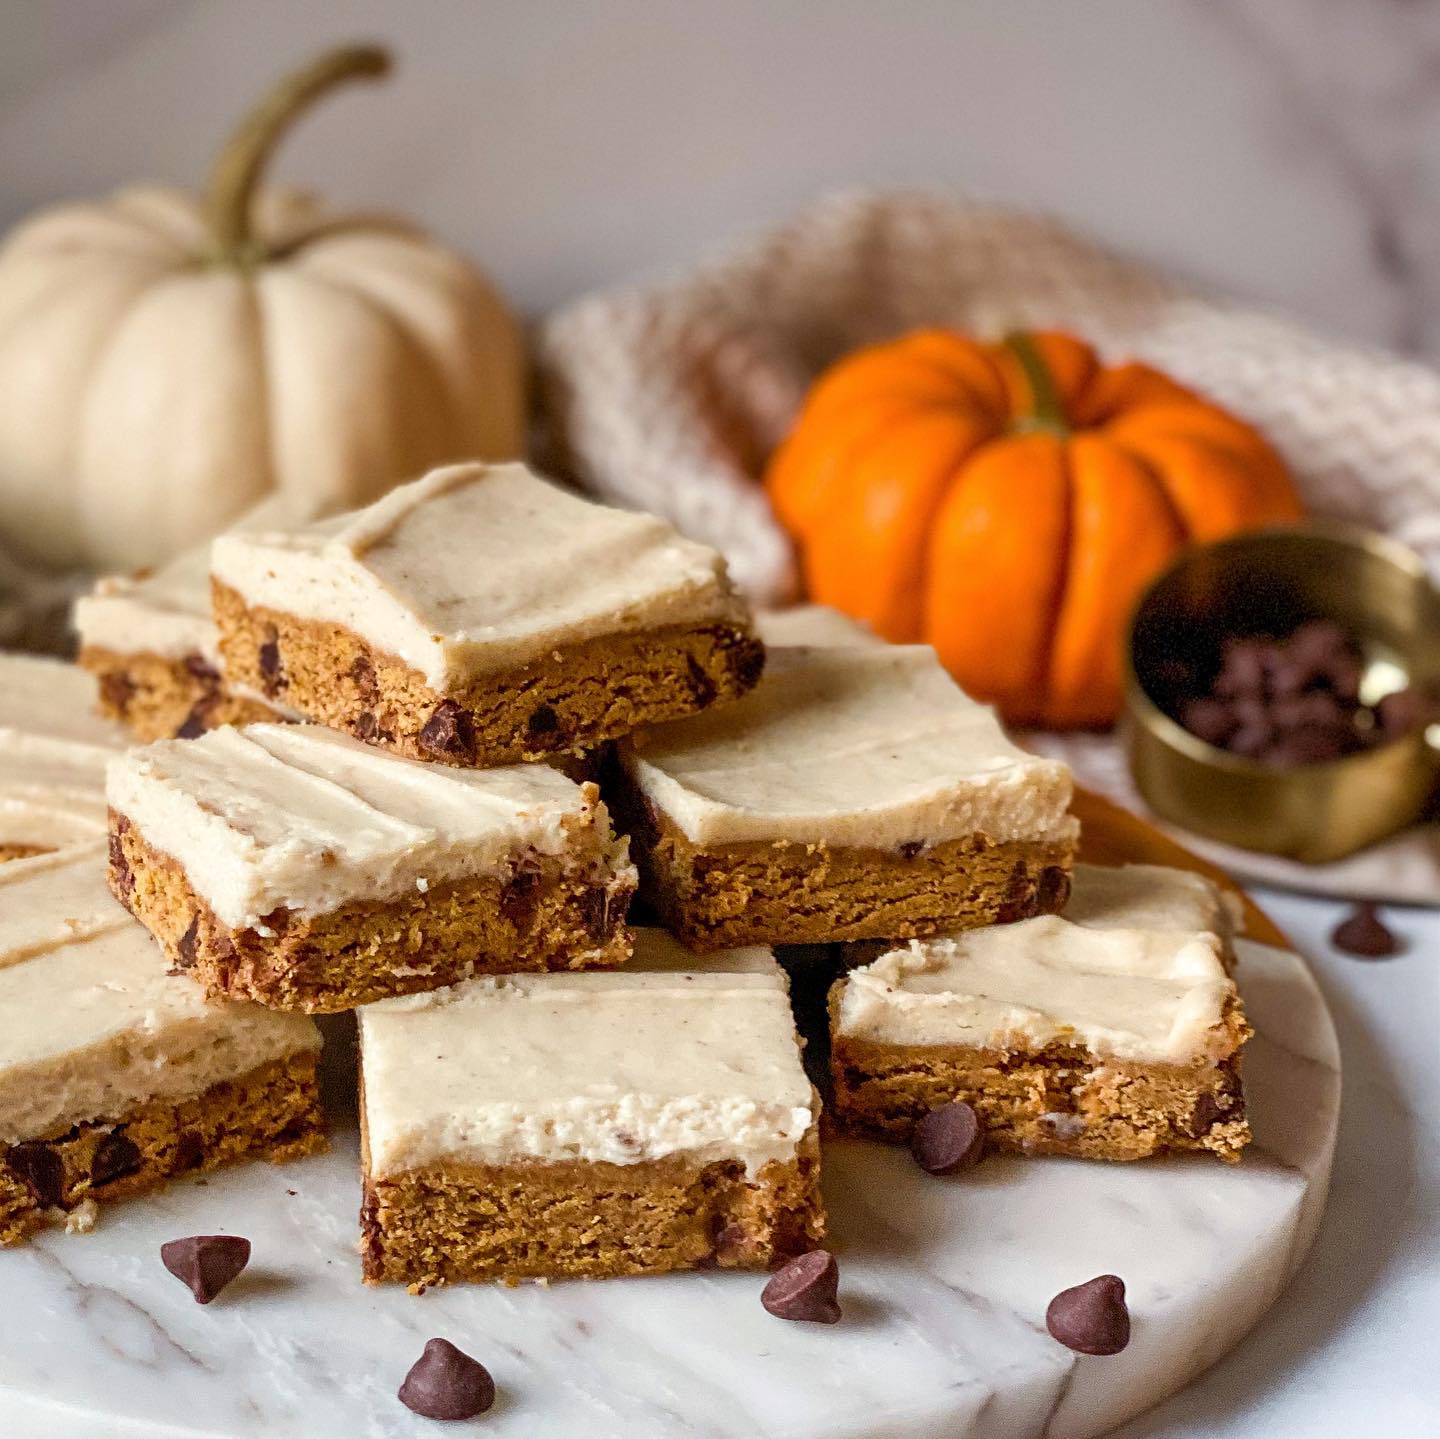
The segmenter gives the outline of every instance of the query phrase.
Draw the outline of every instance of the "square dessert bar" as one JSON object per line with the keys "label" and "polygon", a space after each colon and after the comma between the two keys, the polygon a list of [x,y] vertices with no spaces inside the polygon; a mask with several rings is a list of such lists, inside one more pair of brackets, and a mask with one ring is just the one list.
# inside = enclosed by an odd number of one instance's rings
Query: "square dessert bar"
{"label": "square dessert bar", "polygon": [[715,551],[684,539],[659,518],[608,509],[565,493],[516,464],[439,469],[354,514],[287,532],[222,535],[211,553],[214,603],[227,674],[311,718],[403,755],[461,766],[490,765],[585,749],[644,725],[738,697],[758,679],[765,653]]}
{"label": "square dessert bar", "polygon": [[1053,911],[1064,903],[1078,826],[1067,812],[1072,790],[1066,766],[1025,754],[1006,739],[991,710],[972,701],[955,686],[927,646],[837,646],[774,649],[761,685],[734,705],[644,731],[619,745],[614,809],[635,840],[643,890],[671,929],[693,948],[915,937]]}
{"label": "square dessert bar", "polygon": [[547,765],[465,771],[401,758],[316,725],[266,724],[213,731],[192,741],[162,741],[116,759],[109,772],[111,890],[161,942],[175,967],[193,976],[211,996],[245,997],[279,1009],[326,1011],[455,982],[476,973],[619,965],[631,952],[624,920],[636,878],[594,785],[578,785]]}
{"label": "square dessert bar", "polygon": [[127,726],[134,739],[144,742],[171,737],[190,738],[220,725],[278,719],[278,708],[257,694],[241,692],[224,680],[210,601],[209,543],[184,553],[164,567],[141,575],[104,577],[73,605],[73,620],[80,639],[79,663],[97,678],[99,707],[104,715]]}
{"label": "square dessert bar", "polygon": [[639,930],[635,964],[619,972],[475,979],[452,989],[371,1005],[360,1011],[364,1193],[361,1221],[364,1278],[419,1287],[453,1281],[652,1273],[699,1267],[763,1268],[819,1244],[825,1229],[819,1189],[818,1100],[804,1072],[783,976],[768,950],[740,951],[698,960],[656,930]]}
{"label": "square dessert bar", "polygon": [[107,761],[129,742],[123,730],[94,714],[96,686],[92,677],[77,666],[46,658],[8,653],[0,654],[0,860],[20,859],[105,835],[104,772]]}
{"label": "square dessert bar", "polygon": [[315,1074],[321,1036],[311,1020],[242,1004],[207,1004],[195,985],[166,973],[164,959],[145,930],[119,908],[105,888],[103,840],[56,854],[17,861],[0,869],[0,1155],[0,1244],[16,1243],[50,1222],[87,1226],[96,1204],[152,1188],[169,1178],[248,1158],[283,1161],[323,1147],[323,1123]]}
{"label": "square dessert bar", "polygon": [[990,1145],[1003,1151],[1125,1161],[1175,1151],[1205,1150],[1234,1163],[1250,1139],[1240,1075],[1240,1050],[1251,1032],[1227,965],[1228,931],[1218,894],[1205,899],[1194,876],[1147,865],[1106,871],[1082,865],[1074,871],[1074,899],[1068,912],[919,942],[886,953],[838,981],[830,996],[835,1119],[850,1132],[878,1139],[905,1140],[921,1117],[937,1106],[963,1100],[980,1113]]}

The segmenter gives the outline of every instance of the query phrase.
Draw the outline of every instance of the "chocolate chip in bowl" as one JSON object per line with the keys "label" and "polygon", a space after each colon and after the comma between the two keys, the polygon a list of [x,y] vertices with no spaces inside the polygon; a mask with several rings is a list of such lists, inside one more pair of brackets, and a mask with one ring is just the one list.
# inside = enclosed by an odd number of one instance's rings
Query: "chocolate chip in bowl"
{"label": "chocolate chip in bowl", "polygon": [[1440,788],[1440,595],[1416,555],[1384,536],[1333,522],[1316,521],[1248,534],[1189,550],[1152,583],[1136,608],[1128,643],[1125,739],[1135,783],[1154,813],[1179,827],[1237,846],[1320,864],[1344,857],[1418,821]]}

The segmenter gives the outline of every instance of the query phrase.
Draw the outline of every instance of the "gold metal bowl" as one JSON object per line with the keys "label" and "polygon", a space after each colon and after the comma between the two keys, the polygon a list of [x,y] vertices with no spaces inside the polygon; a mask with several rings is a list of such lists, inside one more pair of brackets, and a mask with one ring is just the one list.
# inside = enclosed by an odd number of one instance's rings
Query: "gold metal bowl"
{"label": "gold metal bowl", "polygon": [[1183,684],[1216,672],[1223,638],[1252,633],[1284,634],[1308,619],[1328,619],[1341,624],[1360,646],[1365,662],[1362,696],[1411,684],[1440,693],[1440,595],[1415,553],[1384,536],[1335,522],[1317,521],[1263,530],[1189,550],[1144,593],[1132,618],[1127,651],[1125,738],[1133,775],[1144,798],[1158,815],[1186,829],[1235,845],[1320,864],[1354,852],[1420,819],[1440,787],[1440,724],[1430,724],[1371,749],[1335,760],[1283,770],[1221,750],[1185,730],[1175,718]]}

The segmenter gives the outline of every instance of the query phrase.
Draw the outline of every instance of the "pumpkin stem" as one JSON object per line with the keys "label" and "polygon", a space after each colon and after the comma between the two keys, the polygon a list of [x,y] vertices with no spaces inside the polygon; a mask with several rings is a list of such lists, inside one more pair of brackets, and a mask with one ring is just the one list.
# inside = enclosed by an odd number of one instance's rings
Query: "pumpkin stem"
{"label": "pumpkin stem", "polygon": [[1031,334],[1017,330],[1005,336],[1002,342],[1022,371],[1030,392],[1030,413],[1018,416],[1013,426],[1016,432],[1044,432],[1063,437],[1070,432],[1070,427],[1052,374]]}
{"label": "pumpkin stem", "polygon": [[262,257],[251,231],[251,203],[268,160],[298,116],[324,94],[349,80],[384,76],[392,65],[387,51],[377,46],[350,46],[327,51],[307,65],[283,77],[241,122],[221,151],[213,169],[206,195],[206,215],[217,262],[248,265]]}

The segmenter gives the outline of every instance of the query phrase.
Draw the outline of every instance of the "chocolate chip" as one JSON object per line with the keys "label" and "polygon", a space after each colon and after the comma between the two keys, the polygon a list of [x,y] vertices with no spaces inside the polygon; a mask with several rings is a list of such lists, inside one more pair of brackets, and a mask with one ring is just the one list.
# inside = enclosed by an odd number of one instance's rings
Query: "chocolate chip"
{"label": "chocolate chip", "polygon": [[367,742],[374,739],[379,729],[378,720],[374,713],[367,710],[360,713],[355,720],[353,726],[353,733],[359,739]]}
{"label": "chocolate chip", "polygon": [[250,1259],[251,1242],[240,1236],[204,1235],[181,1238],[161,1245],[161,1259],[166,1269],[188,1286],[198,1303],[208,1304],[244,1270]]}
{"label": "chocolate chip", "polygon": [[208,699],[202,699],[192,706],[184,720],[175,732],[174,738],[185,740],[200,738],[206,731],[208,726],[208,718],[213,703]]}
{"label": "chocolate chip", "polygon": [[499,907],[502,918],[518,929],[527,928],[533,920],[541,881],[538,871],[527,869],[519,869],[507,880],[501,891]]}
{"label": "chocolate chip", "polygon": [[176,967],[181,971],[191,969],[196,961],[198,942],[198,916],[195,916],[177,942],[176,947],[177,954]]}
{"label": "chocolate chip", "polygon": [[1208,1133],[1224,1112],[1217,1098],[1207,1090],[1198,1097],[1192,1110],[1188,1127],[1189,1136],[1197,1139]]}
{"label": "chocolate chip", "polygon": [[183,661],[184,667],[190,676],[209,688],[219,688],[220,672],[199,653],[190,653]]}
{"label": "chocolate chip", "polygon": [[921,840],[903,842],[899,847],[899,852],[903,859],[912,860],[924,849],[925,843]]}
{"label": "chocolate chip", "polygon": [[264,691],[268,696],[273,697],[286,687],[287,682],[284,676],[280,650],[277,636],[273,636],[259,646],[257,657]]}
{"label": "chocolate chip", "polygon": [[420,746],[433,756],[442,760],[473,763],[475,756],[475,738],[472,721],[467,712],[454,700],[446,699],[439,704],[418,736]]}
{"label": "chocolate chip", "polygon": [[1397,954],[1401,943],[1380,918],[1376,904],[1372,901],[1364,901],[1357,904],[1351,913],[1332,931],[1331,942],[1338,950],[1356,957],[1369,958],[1384,958]]}
{"label": "chocolate chip", "polygon": [[109,671],[101,675],[99,682],[99,692],[105,706],[123,718],[127,714],[129,705],[136,691],[136,686],[122,671]]}
{"label": "chocolate chip", "polygon": [[375,704],[381,695],[373,663],[364,655],[359,655],[351,664],[349,674],[363,703],[370,705]]}
{"label": "chocolate chip", "polygon": [[527,736],[533,740],[555,733],[559,727],[559,721],[557,713],[551,706],[542,704],[536,707],[529,715],[527,721]]}
{"label": "chocolate chip", "polygon": [[117,828],[111,831],[108,842],[108,857],[111,888],[122,901],[127,902],[134,889],[134,876],[123,847],[121,830]]}
{"label": "chocolate chip", "polygon": [[834,1324],[841,1318],[841,1311],[837,1301],[838,1269],[834,1256],[825,1250],[814,1250],[792,1259],[773,1274],[761,1293],[761,1303],[768,1312],[782,1319]]}
{"label": "chocolate chip", "polygon": [[1221,699],[1202,697],[1185,701],[1180,710],[1180,723],[1191,733],[1211,744],[1222,745],[1234,732],[1238,723],[1235,710]]}
{"label": "chocolate chip", "polygon": [[731,1222],[726,1222],[719,1225],[712,1239],[713,1256],[715,1260],[740,1257],[748,1248],[749,1232],[745,1225]]}
{"label": "chocolate chip", "polygon": [[1305,724],[1280,737],[1264,752],[1266,761],[1278,768],[1291,768],[1314,763],[1328,762],[1342,757],[1352,745],[1349,729],[1342,725],[1323,725]]}
{"label": "chocolate chip", "polygon": [[983,1158],[985,1138],[983,1126],[974,1108],[967,1103],[953,1102],[933,1108],[916,1124],[911,1137],[911,1151],[917,1164],[930,1175],[947,1175],[972,1168]]}
{"label": "chocolate chip", "polygon": [[687,655],[687,666],[690,686],[693,697],[697,705],[705,707],[713,703],[718,692],[715,682],[699,663],[693,655]]}
{"label": "chocolate chip", "polygon": [[200,1136],[193,1131],[183,1131],[178,1135],[175,1146],[172,1172],[179,1173],[195,1169],[201,1166],[205,1158],[205,1146]]}
{"label": "chocolate chip", "polygon": [[1071,891],[1071,878],[1068,871],[1057,866],[1047,866],[1042,870],[1039,880],[1037,892],[1037,907],[1040,913],[1052,914],[1061,910],[1068,901]]}
{"label": "chocolate chip", "polygon": [[398,1391],[399,1400],[408,1408],[423,1417],[438,1420],[461,1420],[474,1417],[491,1409],[496,1396],[495,1382],[484,1366],[445,1339],[432,1337],[426,1344],[422,1355],[410,1369]]}
{"label": "chocolate chip", "polygon": [[1052,1336],[1068,1348],[1088,1355],[1112,1355],[1120,1352],[1127,1346],[1130,1336],[1130,1320],[1125,1300],[1125,1284],[1116,1275],[1102,1275],[1085,1283],[1062,1291],[1051,1302],[1046,1311],[1046,1326]]}
{"label": "chocolate chip", "polygon": [[60,1205],[63,1195],[64,1168],[58,1152],[41,1141],[29,1141],[12,1146],[6,1155],[5,1161],[8,1168],[27,1185],[38,1207],[48,1208]]}
{"label": "chocolate chip", "polygon": [[134,1173],[141,1167],[142,1157],[140,1149],[120,1128],[116,1128],[102,1139],[91,1156],[91,1184],[98,1187]]}
{"label": "chocolate chip", "polygon": [[581,900],[584,927],[589,936],[598,944],[611,937],[613,926],[611,920],[611,895],[607,886],[601,885],[588,890]]}
{"label": "chocolate chip", "polygon": [[755,640],[744,642],[736,647],[738,652],[732,660],[732,670],[740,687],[746,691],[756,685],[762,676],[766,661],[766,650],[761,642]]}

